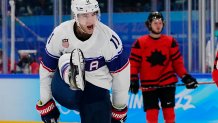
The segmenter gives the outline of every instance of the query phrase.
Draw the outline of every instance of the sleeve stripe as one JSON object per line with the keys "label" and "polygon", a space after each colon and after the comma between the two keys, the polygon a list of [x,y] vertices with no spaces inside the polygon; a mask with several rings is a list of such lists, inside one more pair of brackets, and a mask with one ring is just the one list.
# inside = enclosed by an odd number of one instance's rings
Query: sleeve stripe
{"label": "sleeve stripe", "polygon": [[112,61],[118,57],[119,57],[120,54],[121,56],[123,49],[123,47],[118,53],[118,55],[115,55],[112,59],[107,61],[107,62],[111,62]]}
{"label": "sleeve stripe", "polygon": [[68,63],[66,64],[64,64],[61,68],[61,77],[63,78],[66,68],[71,64]]}
{"label": "sleeve stripe", "polygon": [[49,57],[50,55],[50,57],[58,59],[60,57],[58,56],[53,55],[48,52],[47,48],[45,48],[46,55],[47,53]]}
{"label": "sleeve stripe", "polygon": [[175,57],[178,53],[179,55],[179,49],[177,52],[171,55],[171,58]]}
{"label": "sleeve stripe", "polygon": [[54,55],[49,54],[46,50],[46,54],[45,52],[42,58],[42,63],[44,64],[41,64],[45,66],[43,67],[50,70],[48,71],[53,71],[57,68],[58,64],[58,61],[59,57],[55,56],[57,57],[53,57]]}
{"label": "sleeve stripe", "polygon": [[40,64],[41,62],[43,69],[44,67],[47,71],[51,72],[53,72],[55,71],[45,66],[41,60]]}
{"label": "sleeve stripe", "polygon": [[180,58],[181,54],[180,53],[177,57],[173,58],[172,59],[172,60],[176,60],[176,59]]}
{"label": "sleeve stripe", "polygon": [[142,57],[133,53],[131,53],[131,56],[137,57],[138,59],[142,59]]}
{"label": "sleeve stripe", "polygon": [[120,69],[116,71],[110,73],[112,73],[112,74],[121,72],[123,70],[129,65],[129,59],[128,62]]}
{"label": "sleeve stripe", "polygon": [[141,60],[136,60],[138,59],[132,58],[130,56],[130,60],[133,61],[137,62],[141,62]]}
{"label": "sleeve stripe", "polygon": [[119,51],[118,55],[114,56],[111,60],[106,61],[106,65],[108,66],[110,72],[112,73],[122,70],[125,65],[129,62],[129,58],[126,52],[123,51],[123,47],[120,52]]}

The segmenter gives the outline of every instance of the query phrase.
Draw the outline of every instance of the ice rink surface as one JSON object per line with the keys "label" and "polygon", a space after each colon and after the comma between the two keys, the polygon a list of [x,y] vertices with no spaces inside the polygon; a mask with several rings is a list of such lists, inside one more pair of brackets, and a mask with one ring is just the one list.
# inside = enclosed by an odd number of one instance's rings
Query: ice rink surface
{"label": "ice rink surface", "polygon": [[[17,76],[19,75],[14,76],[10,75],[6,76],[0,75],[0,91],[1,91],[0,95],[1,99],[0,104],[0,123],[40,123],[41,119],[38,113],[35,109],[35,105],[39,98],[39,80],[38,76]],[[176,123],[218,123],[218,99],[217,97],[218,93],[218,89],[215,84],[201,84],[197,89],[193,90],[188,90],[183,86],[177,87],[176,96]],[[128,107],[129,108],[128,113],[128,118],[126,123],[145,123],[145,114],[143,111],[142,98],[141,91],[138,95],[129,94]],[[71,111],[57,104],[58,107],[61,113],[60,121],[64,123],[75,123],[80,122],[79,116],[79,112]],[[196,77],[199,82],[212,82],[210,75],[205,76],[197,74]],[[159,118],[159,122],[162,123],[164,122],[161,110],[160,109]]]}

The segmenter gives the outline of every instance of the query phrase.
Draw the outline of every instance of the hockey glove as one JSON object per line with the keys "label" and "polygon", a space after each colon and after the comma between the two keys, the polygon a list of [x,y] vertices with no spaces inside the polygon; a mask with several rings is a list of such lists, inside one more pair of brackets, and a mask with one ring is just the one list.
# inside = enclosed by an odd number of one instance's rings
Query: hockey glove
{"label": "hockey glove", "polygon": [[139,80],[133,80],[135,81],[131,81],[130,86],[130,92],[134,94],[137,94],[139,90]]}
{"label": "hockey glove", "polygon": [[129,89],[131,93],[136,94],[138,93],[139,89],[139,79],[138,74],[131,74],[131,80],[130,85],[130,89]]}
{"label": "hockey glove", "polygon": [[182,78],[182,82],[186,84],[186,88],[189,89],[195,89],[197,87],[198,83],[195,78],[194,79],[191,75],[187,74]]}
{"label": "hockey glove", "polygon": [[58,109],[55,104],[54,100],[52,98],[51,100],[46,103],[47,104],[42,105],[42,102],[40,101],[39,100],[36,106],[37,111],[40,113],[42,121],[45,123],[58,123],[58,118],[59,120],[60,113]]}
{"label": "hockey glove", "polygon": [[119,108],[112,106],[112,116],[111,123],[124,123],[126,121],[127,117],[127,111],[128,109],[126,105],[124,108]]}
{"label": "hockey glove", "polygon": [[70,84],[74,86],[74,87],[79,89],[84,90],[84,85],[85,87],[84,81],[85,83],[84,79],[85,81],[85,74],[84,69],[85,65],[84,58],[82,51],[79,49],[75,49],[71,52],[70,65],[71,67],[69,76]]}

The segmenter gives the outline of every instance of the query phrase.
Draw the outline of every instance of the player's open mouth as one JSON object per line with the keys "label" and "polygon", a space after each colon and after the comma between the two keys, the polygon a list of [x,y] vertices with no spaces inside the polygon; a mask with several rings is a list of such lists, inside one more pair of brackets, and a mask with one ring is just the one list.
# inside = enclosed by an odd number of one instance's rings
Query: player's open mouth
{"label": "player's open mouth", "polygon": [[91,25],[86,27],[90,30],[92,30],[94,26],[94,25]]}

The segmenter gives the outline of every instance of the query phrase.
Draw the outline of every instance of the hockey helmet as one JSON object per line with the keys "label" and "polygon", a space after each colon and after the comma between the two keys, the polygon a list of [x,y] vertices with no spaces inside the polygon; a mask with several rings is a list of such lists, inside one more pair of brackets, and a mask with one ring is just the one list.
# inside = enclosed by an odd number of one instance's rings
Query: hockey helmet
{"label": "hockey helmet", "polygon": [[100,10],[98,2],[95,0],[72,0],[71,3],[71,9],[75,17],[78,15],[76,14],[88,13],[92,12],[96,12],[97,11],[100,15]]}
{"label": "hockey helmet", "polygon": [[155,19],[161,19],[163,23],[164,26],[164,19],[163,15],[159,12],[155,11],[156,12],[151,12],[148,17],[145,23],[145,24],[150,31],[151,29],[151,22]]}

